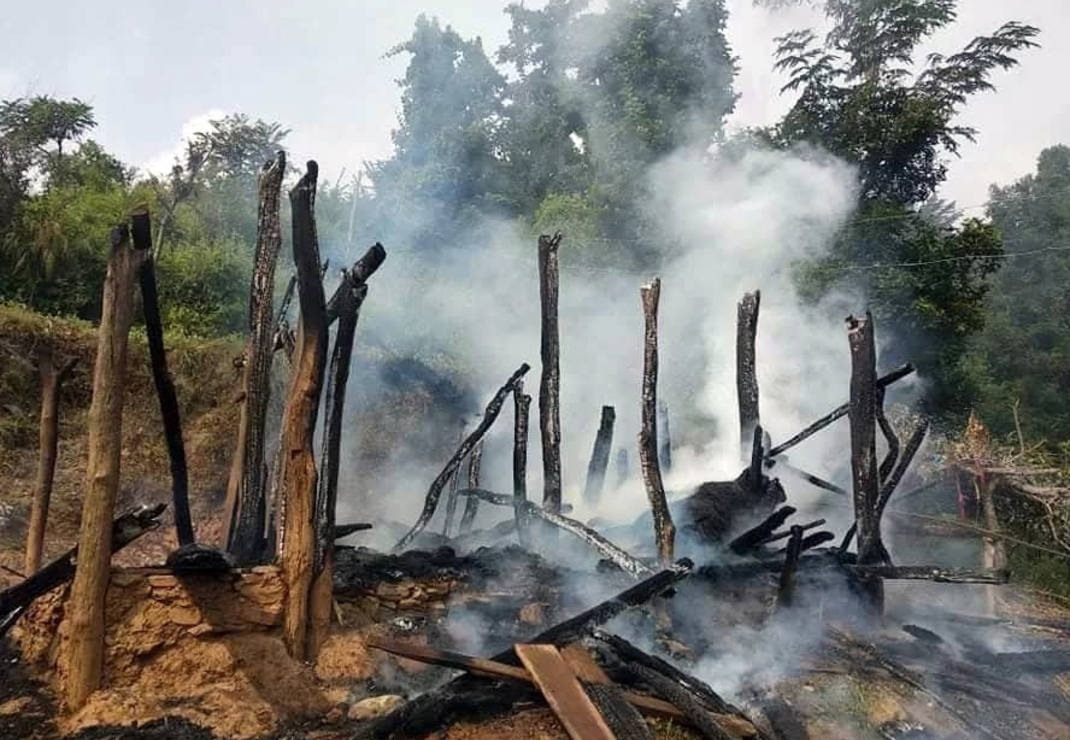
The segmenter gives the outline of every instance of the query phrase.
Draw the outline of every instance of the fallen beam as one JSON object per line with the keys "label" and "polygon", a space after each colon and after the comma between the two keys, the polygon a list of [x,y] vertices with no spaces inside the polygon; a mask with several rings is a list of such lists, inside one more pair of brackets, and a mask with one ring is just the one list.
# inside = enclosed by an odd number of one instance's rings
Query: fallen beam
{"label": "fallen beam", "polygon": [[[78,547],[74,547],[63,555],[24,580],[0,593],[0,621],[3,625],[0,636],[17,621],[17,615],[8,621],[12,613],[23,611],[36,599],[73,578]],[[120,516],[113,521],[111,539],[111,552],[115,553],[127,546],[146,533],[160,527],[160,519],[167,506],[161,503],[153,506],[144,506]]]}
{"label": "fallen beam", "polygon": [[542,694],[572,740],[616,740],[615,736],[555,646],[532,644],[516,644],[514,648],[518,656]]}
{"label": "fallen beam", "polygon": [[506,398],[513,391],[515,384],[531,369],[527,363],[523,363],[497,392],[486,408],[482,419],[477,427],[462,443],[439,475],[430,486],[423,509],[416,523],[399,541],[393,549],[397,551],[404,549],[425,529],[435,512],[444,487],[449,479],[458,472],[461,462],[484,436],[498,416]]}
{"label": "fallen beam", "polygon": [[[526,500],[523,504],[527,516],[539,518],[576,536],[626,572],[635,577],[653,574],[653,569],[608,540],[596,531],[580,522],[560,514],[556,514],[540,507]],[[516,504],[514,497],[479,489],[466,489],[458,492],[460,496],[474,497],[492,504],[502,506],[512,506]]]}
{"label": "fallen beam", "polygon": [[744,554],[755,549],[765,542],[770,541],[770,536],[791,516],[796,512],[796,508],[789,506],[783,506],[756,526],[740,535],[729,543],[729,549],[738,554]]}
{"label": "fallen beam", "polygon": [[1005,569],[965,569],[928,566],[857,565],[845,565],[846,570],[861,576],[895,580],[925,580],[943,583],[972,584],[985,584],[1002,585],[1010,582],[1010,571]]}
{"label": "fallen beam", "polygon": [[[767,459],[771,459],[779,456],[848,414],[850,404],[844,404],[805,428],[799,433],[767,452]],[[877,388],[885,388],[915,372],[913,366],[908,364],[878,379]]]}

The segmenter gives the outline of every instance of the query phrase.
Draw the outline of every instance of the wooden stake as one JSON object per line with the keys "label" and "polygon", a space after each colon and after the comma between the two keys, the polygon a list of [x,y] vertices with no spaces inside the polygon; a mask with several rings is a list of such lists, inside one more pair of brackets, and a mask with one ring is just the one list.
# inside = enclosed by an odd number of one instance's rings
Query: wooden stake
{"label": "wooden stake", "polygon": [[265,427],[270,388],[270,372],[275,343],[276,322],[273,317],[273,297],[275,268],[281,245],[281,228],[279,214],[281,186],[286,167],[285,153],[280,151],[273,160],[265,164],[260,173],[256,254],[250,292],[250,338],[247,347],[237,439],[228,484],[224,516],[225,545],[239,563],[250,563],[258,560],[263,551],[266,512],[264,470]]}
{"label": "wooden stake", "polygon": [[600,425],[597,433],[588,469],[586,485],[584,494],[585,502],[590,506],[596,506],[602,494],[612,444],[615,419],[615,409],[611,406],[602,406]]}
{"label": "wooden stake", "polygon": [[41,407],[39,427],[39,461],[27,535],[24,570],[27,578],[38,571],[44,551],[44,542],[58,450],[60,392],[63,383],[75,366],[78,358],[72,358],[57,371],[54,362],[53,347],[49,343],[37,353],[36,366],[39,377],[41,393]]}
{"label": "wooden stake", "polygon": [[659,558],[663,568],[672,563],[674,551],[674,540],[676,531],[667,502],[658,461],[656,418],[656,392],[658,371],[657,316],[660,293],[660,279],[655,277],[651,283],[642,287],[641,294],[645,319],[644,352],[644,365],[642,387],[642,405],[641,409],[642,429],[639,435],[639,454],[644,481],[653,516]]}
{"label": "wooden stake", "polygon": [[539,399],[540,426],[542,445],[544,488],[543,507],[553,512],[560,512],[562,499],[561,444],[561,434],[559,404],[560,384],[560,358],[558,316],[559,273],[558,264],[558,249],[563,236],[559,232],[553,236],[541,235],[538,241],[541,313],[541,360],[542,364]]}
{"label": "wooden stake", "polygon": [[318,165],[309,160],[306,173],[290,192],[293,236],[293,255],[297,270],[300,313],[297,344],[282,424],[282,471],[280,494],[285,514],[281,522],[284,532],[284,546],[280,559],[287,590],[283,636],[289,654],[298,661],[313,660],[309,617],[316,545],[314,515],[318,476],[313,450],[313,442],[326,362],[328,335],[325,298],[320,275],[320,261],[314,211]]}
{"label": "wooden stake", "polygon": [[523,393],[523,381],[521,380],[515,384],[513,392],[514,404],[514,441],[513,454],[514,514],[519,542],[525,548],[530,548],[530,536],[528,526],[526,485],[529,414],[531,396]]}
{"label": "wooden stake", "polygon": [[104,613],[111,553],[112,525],[119,482],[122,441],[122,411],[125,389],[128,336],[133,317],[135,278],[146,253],[133,249],[128,224],[112,230],[111,248],[104,288],[97,354],[94,371],[93,393],[88,420],[88,452],[87,481],[78,544],[79,556],[68,606],[69,628],[67,689],[66,702],[72,710],[79,709],[100,685],[104,643]]}
{"label": "wooden stake", "polygon": [[760,304],[760,291],[745,294],[737,306],[736,380],[740,427],[740,443],[744,456],[749,452],[754,428],[760,423],[759,404],[759,392],[756,371],[756,352],[755,348]]}
{"label": "wooden stake", "polygon": [[[852,362],[852,371],[850,385],[849,418],[851,434],[851,457],[854,505],[858,535],[858,565],[882,564],[887,562],[887,555],[881,540],[878,513],[880,485],[876,457],[876,357],[873,320],[868,311],[865,318],[848,317],[847,322],[848,336]],[[883,600],[883,589],[879,579],[872,579],[865,583],[870,597],[877,608],[881,608]]]}

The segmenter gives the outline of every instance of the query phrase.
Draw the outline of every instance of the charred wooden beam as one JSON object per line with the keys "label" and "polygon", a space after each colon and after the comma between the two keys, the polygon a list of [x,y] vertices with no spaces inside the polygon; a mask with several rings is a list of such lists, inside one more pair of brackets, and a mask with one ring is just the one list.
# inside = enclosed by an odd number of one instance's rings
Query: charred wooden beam
{"label": "charred wooden beam", "polygon": [[[460,466],[450,478],[449,483],[443,527],[443,534],[447,537],[451,536],[458,500],[458,493],[461,489],[461,481]],[[465,440],[465,425],[463,419],[458,434],[458,446]]]}
{"label": "charred wooden beam", "polygon": [[284,350],[287,359],[291,361],[295,345],[295,338],[287,320],[288,311],[296,288],[297,278],[295,273],[290,277],[278,310],[273,347],[273,351]]}
{"label": "charred wooden beam", "polygon": [[[792,532],[789,530],[770,535],[758,545],[767,545],[777,541],[789,538]],[[819,519],[799,526],[804,532],[826,524],[826,519]]]}
{"label": "charred wooden beam", "polygon": [[886,441],[887,451],[879,466],[878,475],[882,484],[888,479],[897,462],[900,449],[900,441],[893,427],[887,418],[884,408],[886,389],[878,385],[876,393],[876,406],[875,410],[877,423]]}
{"label": "charred wooden beam", "polygon": [[559,404],[560,384],[560,356],[558,316],[559,270],[559,246],[563,236],[559,233],[552,236],[542,235],[538,240],[541,316],[541,374],[539,398],[540,432],[541,430],[544,488],[543,507],[553,512],[560,511],[562,496],[561,447],[561,433]]}
{"label": "charred wooden beam", "polygon": [[780,470],[789,474],[796,478],[816,487],[843,496],[849,496],[850,494],[846,489],[833,483],[808,472],[800,469],[780,459],[773,459],[771,460],[767,458],[767,466],[774,469]]}
{"label": "charred wooden beam", "polygon": [[[864,318],[848,317],[847,327],[852,363],[849,418],[851,431],[851,461],[855,518],[858,525],[858,563],[862,565],[885,564],[889,560],[881,539],[878,513],[879,485],[876,455],[876,356],[873,318],[868,312]],[[866,579],[861,584],[874,607],[881,611],[883,602],[883,589],[879,579]]]}
{"label": "charred wooden beam", "polygon": [[776,606],[778,610],[789,608],[794,604],[795,577],[803,547],[803,529],[798,526],[791,526],[790,537],[786,550],[785,563],[780,575]]}
{"label": "charred wooden beam", "polygon": [[[773,448],[767,454],[767,458],[777,457],[799,444],[839,419],[848,415],[849,402],[835,409],[825,416],[819,419],[788,440]],[[913,366],[908,364],[878,379],[876,384],[881,388],[885,388],[915,372]]]}
{"label": "charred wooden beam", "polygon": [[744,554],[755,549],[765,542],[771,541],[770,536],[791,516],[796,512],[796,508],[789,506],[783,506],[757,525],[736,538],[729,543],[729,549],[738,554]]}
{"label": "charred wooden beam", "polygon": [[102,672],[105,623],[105,600],[109,579],[113,523],[121,463],[123,404],[125,394],[129,330],[133,320],[135,279],[147,253],[131,243],[129,225],[125,224],[112,230],[111,248],[105,280],[88,426],[88,457],[86,485],[78,542],[79,552],[68,609],[70,669],[67,676],[67,704],[74,710],[81,708],[91,693],[99,687]]}
{"label": "charred wooden beam", "polygon": [[602,406],[600,423],[588,468],[584,499],[589,506],[597,505],[603,490],[613,440],[614,426],[616,416],[614,406]]}
{"label": "charred wooden beam", "polygon": [[[482,440],[474,448],[469,458],[468,479],[468,489],[479,489],[480,482],[481,464],[483,445]],[[470,496],[466,498],[465,505],[459,527],[459,534],[465,534],[471,531],[479,505],[478,497]]]}
{"label": "charred wooden beam", "polygon": [[527,500],[527,460],[529,413],[531,397],[523,392],[523,380],[518,380],[514,386],[513,394],[514,402],[513,488],[513,503],[515,523],[519,542],[525,548],[531,547],[526,506]]}
{"label": "charred wooden beam", "polygon": [[39,423],[39,459],[27,533],[27,541],[25,555],[25,575],[29,576],[37,572],[40,567],[44,549],[44,543],[58,450],[60,393],[63,383],[69,376],[77,362],[77,358],[72,358],[59,368],[55,367],[53,347],[50,342],[37,352],[35,367],[38,375],[41,394],[41,407]]}
{"label": "charred wooden beam", "polygon": [[968,584],[985,584],[1002,585],[1010,582],[1010,572],[1006,569],[967,569],[938,567],[934,566],[846,565],[847,570],[857,575],[894,580],[925,580],[943,583]]}
{"label": "charred wooden beam", "polygon": [[251,284],[249,317],[250,333],[242,382],[243,388],[236,445],[229,477],[224,512],[224,544],[240,563],[255,562],[261,556],[266,514],[264,470],[265,429],[270,387],[270,372],[274,346],[273,296],[275,268],[282,241],[279,208],[282,181],[286,168],[285,153],[280,151],[274,159],[264,165],[259,175],[257,240]]}
{"label": "charred wooden beam", "polygon": [[[37,598],[72,579],[75,573],[75,564],[79,550],[76,546],[17,584],[0,592],[0,616],[25,609]],[[109,554],[117,552],[148,532],[157,529],[161,524],[159,520],[166,508],[165,503],[152,506],[144,506],[121,515],[115,519],[110,528]],[[15,623],[13,619],[7,625],[8,629]],[[6,630],[0,630],[1,638]]]}
{"label": "charred wooden beam", "polygon": [[752,437],[751,443],[750,460],[747,471],[746,478],[747,486],[753,499],[758,500],[762,493],[764,485],[762,470],[763,466],[763,447],[764,435],[762,427],[758,424],[754,426],[751,433]]}
{"label": "charred wooden beam", "polygon": [[760,423],[759,402],[759,391],[756,372],[756,353],[755,349],[760,303],[760,291],[744,294],[737,307],[736,378],[740,428],[740,442],[745,454],[756,426]]}
{"label": "charred wooden beam", "polygon": [[153,377],[159,402],[172,479],[173,509],[177,539],[179,547],[192,545],[195,540],[189,502],[189,479],[177,393],[167,365],[167,361],[152,250],[150,217],[147,211],[141,211],[132,215],[131,234],[135,248],[145,251],[149,255],[139,270],[139,281]]}
{"label": "charred wooden beam", "polygon": [[652,513],[658,553],[662,565],[666,566],[672,561],[676,531],[667,502],[658,459],[656,419],[658,356],[657,318],[661,284],[658,277],[640,289],[645,321],[644,344],[644,360],[642,384],[641,429],[639,436],[639,453],[644,482]]}
{"label": "charred wooden beam", "polygon": [[333,539],[336,541],[349,536],[357,532],[374,529],[372,523],[350,523],[348,524],[335,524],[333,530]]}
{"label": "charred wooden beam", "polygon": [[736,736],[715,720],[709,711],[690,693],[677,683],[660,673],[637,663],[625,663],[627,672],[651,688],[657,695],[673,704],[686,716],[689,722],[707,740],[737,740]]}
{"label": "charred wooden beam", "polygon": [[[654,571],[639,560],[611,542],[593,529],[580,522],[560,514],[548,511],[527,500],[525,506],[528,517],[539,518],[576,536],[626,572],[636,577],[650,574]],[[468,489],[460,491],[461,496],[475,497],[492,504],[502,506],[515,505],[515,498],[481,489]]]}
{"label": "charred wooden beam", "polygon": [[450,477],[458,471],[461,462],[484,436],[498,416],[506,398],[514,389],[516,382],[522,379],[531,367],[527,363],[523,363],[497,392],[488,405],[481,421],[462,443],[439,475],[430,486],[423,509],[416,523],[401,539],[394,547],[395,552],[401,550],[408,546],[426,527],[435,513],[442,491]]}
{"label": "charred wooden beam", "polygon": [[664,473],[668,473],[672,467],[671,439],[668,406],[663,402],[658,402],[658,431],[659,453],[659,461],[661,469]]}
{"label": "charred wooden beam", "polygon": [[293,255],[297,271],[300,312],[298,342],[282,422],[282,470],[280,493],[285,512],[280,522],[283,546],[280,558],[287,594],[284,617],[283,636],[289,654],[297,660],[313,659],[319,646],[317,640],[323,629],[316,623],[313,609],[316,542],[315,504],[318,484],[317,468],[314,453],[314,436],[327,359],[328,331],[314,208],[318,174],[317,163],[309,160],[305,174],[290,191]]}
{"label": "charred wooden beam", "polygon": [[514,649],[548,704],[572,740],[617,740],[615,736],[555,646],[535,644],[517,644]]}

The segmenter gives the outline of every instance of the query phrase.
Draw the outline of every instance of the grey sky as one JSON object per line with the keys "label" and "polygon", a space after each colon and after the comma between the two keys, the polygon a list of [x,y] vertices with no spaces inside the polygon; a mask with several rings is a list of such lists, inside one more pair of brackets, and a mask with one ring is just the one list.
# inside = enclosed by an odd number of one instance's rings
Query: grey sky
{"label": "grey sky", "polygon": [[[169,161],[183,133],[213,113],[238,112],[281,122],[294,130],[289,141],[297,158],[316,158],[329,176],[387,152],[399,98],[394,80],[403,73],[404,59],[382,59],[387,48],[407,37],[418,12],[436,15],[466,36],[481,35],[489,53],[505,39],[508,18],[501,12],[507,0],[311,0],[305,3],[282,0],[101,0],[95,3],[39,0],[28,3],[5,2],[0,18],[4,46],[0,49],[0,99],[35,93],[82,97],[96,106],[99,141],[124,160],[138,166]],[[1005,20],[1020,20],[1041,27],[1043,48],[1026,53],[1019,68],[995,76],[999,91],[973,100],[961,120],[981,130],[977,145],[965,145],[942,194],[966,207],[984,202],[990,182],[1005,183],[1031,170],[1038,151],[1052,143],[1070,143],[1070,96],[1065,91],[1065,76],[1070,68],[1070,14],[1067,0],[960,0],[960,23],[933,43],[934,50],[955,51],[977,34],[992,30]],[[727,33],[743,67],[737,85],[742,97],[734,125],[770,124],[789,102],[777,95],[782,79],[772,72],[772,38],[790,28],[817,20],[808,10],[795,9],[776,16],[751,7],[751,0],[728,0],[732,15]]]}

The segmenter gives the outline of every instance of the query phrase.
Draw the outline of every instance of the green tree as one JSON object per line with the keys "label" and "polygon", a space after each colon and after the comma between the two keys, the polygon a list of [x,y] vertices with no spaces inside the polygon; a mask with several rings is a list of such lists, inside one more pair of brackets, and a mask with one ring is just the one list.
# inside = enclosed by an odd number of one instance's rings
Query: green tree
{"label": "green tree", "polygon": [[96,126],[91,106],[76,98],[71,100],[59,100],[46,96],[38,96],[0,102],[0,136],[21,147],[31,156],[31,163],[40,169],[45,179],[45,187],[62,184],[70,174],[67,170],[64,148],[66,144],[78,141]]}
{"label": "green tree", "polygon": [[1070,413],[1065,400],[1070,397],[1070,187],[1070,147],[1061,144],[1044,150],[1039,156],[1035,173],[1025,176],[1009,186],[991,188],[988,215],[1003,235],[1007,260],[995,278],[993,288],[987,299],[985,328],[974,341],[965,363],[969,376],[979,389],[977,408],[981,416],[997,434],[1007,435],[1014,432],[1013,409],[1020,403],[1020,420],[1027,437],[1055,442],[1070,439]]}
{"label": "green tree", "polygon": [[1001,251],[997,231],[975,220],[953,229],[937,208],[925,207],[946,177],[948,155],[956,154],[962,142],[972,141],[977,131],[957,122],[957,114],[972,95],[994,89],[991,74],[1017,65],[1017,53],[1035,45],[1036,28],[1009,21],[990,35],[975,38],[963,50],[947,56],[934,54],[914,73],[918,45],[957,20],[955,0],[827,0],[823,6],[834,27],[820,44],[812,31],[795,31],[779,40],[777,68],[789,75],[784,91],[798,93],[797,101],[773,133],[773,139],[786,148],[801,142],[815,143],[859,167],[860,197],[857,219],[845,229],[827,261],[808,270],[804,279],[811,295],[822,295],[843,280],[865,289],[882,324],[894,333],[899,351],[910,354],[923,373],[937,382],[929,400],[933,407],[961,412],[971,403],[969,389],[964,386],[960,360],[968,338],[983,322],[982,303]]}

